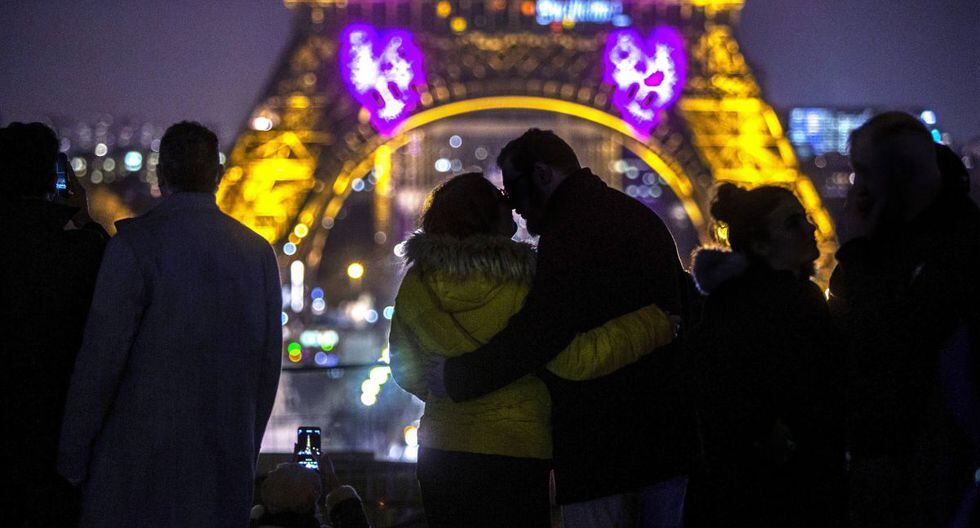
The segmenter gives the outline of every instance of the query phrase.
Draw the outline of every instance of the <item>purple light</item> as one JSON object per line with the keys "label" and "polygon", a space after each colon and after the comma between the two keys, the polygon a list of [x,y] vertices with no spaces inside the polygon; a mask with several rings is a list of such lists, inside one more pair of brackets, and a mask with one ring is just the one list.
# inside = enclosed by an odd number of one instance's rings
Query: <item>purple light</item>
{"label": "purple light", "polygon": [[683,37],[677,29],[669,26],[657,27],[645,43],[636,30],[628,29],[613,31],[607,36],[604,54],[604,82],[615,87],[612,101],[624,119],[639,132],[646,135],[659,120],[661,112],[673,104],[681,94],[686,78],[686,60]]}
{"label": "purple light", "polygon": [[404,30],[387,30],[381,33],[369,24],[351,24],[341,33],[340,65],[343,79],[353,97],[370,112],[372,125],[383,135],[387,136],[414,110],[420,99],[420,92],[425,83],[422,52],[415,43],[411,32]]}

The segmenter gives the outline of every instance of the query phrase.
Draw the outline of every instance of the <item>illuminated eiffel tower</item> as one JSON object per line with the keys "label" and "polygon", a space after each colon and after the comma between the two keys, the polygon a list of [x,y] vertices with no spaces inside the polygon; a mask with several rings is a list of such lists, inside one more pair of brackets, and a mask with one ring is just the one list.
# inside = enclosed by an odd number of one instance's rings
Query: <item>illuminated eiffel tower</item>
{"label": "illuminated eiffel tower", "polygon": [[390,220],[392,196],[400,183],[393,176],[393,154],[407,145],[413,132],[469,114],[498,111],[558,114],[602,130],[656,173],[677,198],[702,243],[724,239],[724,228],[710,224],[708,210],[711,186],[722,180],[753,186],[770,182],[794,189],[817,226],[824,256],[821,267],[825,278],[835,244],[834,226],[810,180],[802,174],[775,112],[765,101],[733,34],[743,0],[285,0],[287,6],[298,11],[292,42],[234,147],[218,197],[221,207],[275,244],[285,268],[290,260],[307,259],[321,249],[333,223],[358,180],[372,174],[375,221],[382,231]]}

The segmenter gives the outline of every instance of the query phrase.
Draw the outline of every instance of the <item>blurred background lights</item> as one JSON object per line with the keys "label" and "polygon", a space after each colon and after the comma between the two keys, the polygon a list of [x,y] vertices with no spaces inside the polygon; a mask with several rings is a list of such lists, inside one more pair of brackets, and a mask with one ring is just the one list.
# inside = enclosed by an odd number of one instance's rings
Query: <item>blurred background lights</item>
{"label": "blurred background lights", "polygon": [[438,172],[447,172],[451,169],[452,165],[451,161],[445,158],[441,158],[436,160],[434,167]]}
{"label": "blurred background lights", "polygon": [[98,143],[94,150],[95,155],[99,157],[105,156],[108,152],[108,146],[104,143]]}
{"label": "blurred background lights", "polygon": [[143,162],[143,157],[141,153],[136,151],[130,151],[125,154],[124,158],[124,162],[125,168],[129,171],[134,172],[138,171],[142,168]]}
{"label": "blurred background lights", "polygon": [[406,445],[410,447],[414,447],[418,446],[418,429],[413,425],[406,426],[403,431],[403,434]]}
{"label": "blurred background lights", "polygon": [[307,225],[303,223],[300,223],[295,226],[294,230],[294,234],[298,237],[302,238],[308,235],[309,229]]}
{"label": "blurred background lights", "polygon": [[312,289],[311,294],[310,294],[312,299],[319,299],[324,297],[324,291],[321,287],[316,287]]}
{"label": "blurred background lights", "polygon": [[291,256],[295,254],[297,249],[297,246],[291,242],[287,242],[287,243],[283,245],[283,253],[288,256]]}
{"label": "blurred background lights", "polygon": [[253,129],[259,131],[268,131],[272,129],[273,125],[273,121],[269,118],[265,116],[258,116],[253,119],[251,124]]}
{"label": "blurred background lights", "polygon": [[362,393],[360,399],[362,404],[366,406],[374,406],[377,402],[377,396],[365,393]]}
{"label": "blurred background lights", "polygon": [[322,313],[326,308],[326,301],[322,298],[317,298],[312,300],[311,306],[312,310],[316,313]]}
{"label": "blurred background lights", "polygon": [[462,138],[458,135],[454,135],[449,138],[449,143],[452,148],[460,148],[462,144]]}
{"label": "blurred background lights", "polygon": [[393,318],[394,312],[395,311],[394,306],[387,306],[383,309],[382,313],[383,317],[387,320],[391,320]]}
{"label": "blurred background lights", "polygon": [[362,278],[365,271],[364,266],[358,262],[354,262],[348,265],[347,272],[348,277],[354,280],[358,280]]}
{"label": "blurred background lights", "polygon": [[390,373],[390,367],[386,366],[377,366],[379,367],[374,367],[370,370],[369,377],[370,380],[375,382],[380,386],[388,381],[388,377]]}
{"label": "blurred background lights", "polygon": [[937,124],[937,118],[935,113],[931,110],[924,110],[920,115],[920,119],[926,124],[931,126]]}
{"label": "blurred background lights", "polygon": [[378,318],[378,312],[372,309],[373,310],[368,310],[365,314],[365,319],[367,322],[372,324],[377,322]]}
{"label": "blurred background lights", "polygon": [[437,15],[441,18],[446,18],[450,15],[452,10],[450,2],[444,0],[437,3],[436,10]]}
{"label": "blurred background lights", "polygon": [[305,267],[302,261],[296,260],[291,263],[290,268],[291,289],[290,290],[290,306],[293,311],[298,313],[302,311],[304,306],[304,298],[303,294],[304,288],[304,283]]}
{"label": "blurred background lights", "polygon": [[372,379],[368,378],[362,382],[361,389],[363,394],[369,394],[373,396],[379,395],[381,390],[381,384]]}

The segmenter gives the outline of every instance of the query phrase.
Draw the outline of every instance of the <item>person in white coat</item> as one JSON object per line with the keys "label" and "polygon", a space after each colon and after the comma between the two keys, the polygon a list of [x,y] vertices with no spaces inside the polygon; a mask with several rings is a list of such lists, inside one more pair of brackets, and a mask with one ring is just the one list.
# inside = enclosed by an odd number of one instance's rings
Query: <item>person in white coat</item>
{"label": "person in white coat", "polygon": [[248,525],[257,455],[276,394],[282,359],[281,288],[275,254],[266,240],[219,210],[214,197],[220,177],[217,137],[198,123],[182,122],[170,127],[161,141],[159,175],[165,198],[149,214],[116,223],[118,234],[109,242],[99,274],[81,349],[77,358],[67,401],[59,449],[59,472],[83,489],[82,527],[111,527],[239,527]]}

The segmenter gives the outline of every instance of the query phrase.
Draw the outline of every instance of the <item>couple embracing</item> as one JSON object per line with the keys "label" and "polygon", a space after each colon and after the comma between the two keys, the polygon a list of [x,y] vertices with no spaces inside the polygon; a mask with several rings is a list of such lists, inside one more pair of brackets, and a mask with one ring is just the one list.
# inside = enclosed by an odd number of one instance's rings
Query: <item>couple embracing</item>
{"label": "couple embracing", "polygon": [[[421,228],[406,244],[408,271],[399,291],[390,337],[394,381],[427,403],[421,423],[418,477],[429,526],[547,526],[551,525],[550,473],[565,526],[680,526],[694,439],[693,414],[681,393],[677,320],[687,316],[690,281],[679,260],[674,240],[659,217],[640,203],[607,186],[587,168],[582,168],[571,147],[552,132],[532,129],[503,148],[498,158],[505,189],[503,193],[477,173],[454,177],[432,193],[422,217]],[[540,236],[537,249],[514,240],[513,209],[525,219],[529,233]]]}

